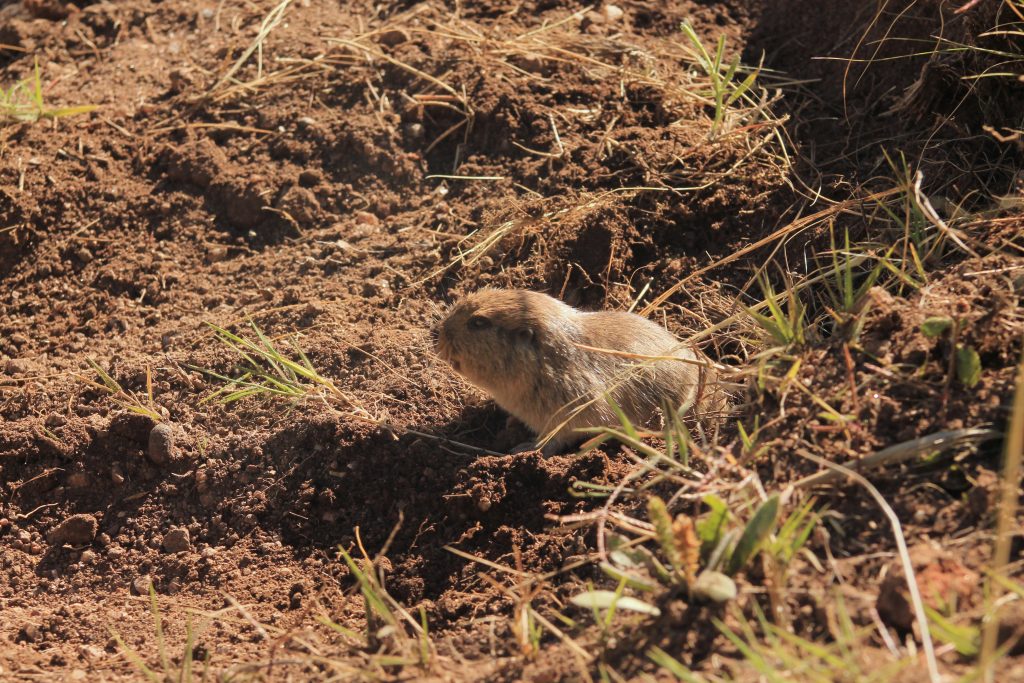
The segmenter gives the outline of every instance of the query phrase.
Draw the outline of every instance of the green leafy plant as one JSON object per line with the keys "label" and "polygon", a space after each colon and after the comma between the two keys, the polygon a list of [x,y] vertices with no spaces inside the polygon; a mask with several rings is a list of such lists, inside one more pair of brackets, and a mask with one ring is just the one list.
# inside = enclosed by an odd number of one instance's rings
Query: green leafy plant
{"label": "green leafy plant", "polygon": [[[713,139],[723,126],[728,109],[749,93],[755,85],[761,70],[760,66],[752,70],[741,67],[738,54],[726,65],[724,58],[726,42],[724,35],[720,36],[713,54],[708,51],[692,26],[689,22],[682,22],[680,29],[690,42],[695,60],[708,77],[710,82],[710,96],[714,102],[714,113],[712,126],[709,135]],[[746,73],[742,80],[737,79]]]}
{"label": "green leafy plant", "polygon": [[844,229],[842,248],[836,245],[834,230],[830,229],[830,240],[829,263],[825,268],[827,276],[821,280],[830,303],[825,308],[835,321],[835,328],[840,331],[846,339],[857,341],[863,326],[863,314],[868,306],[870,289],[880,282],[888,266],[892,268],[891,257],[895,247],[891,246],[881,255],[872,254],[864,247],[859,249],[851,246],[849,231]]}
{"label": "green leafy plant", "polygon": [[758,507],[748,521],[739,527],[730,515],[727,504],[717,496],[709,495],[705,499],[709,512],[696,521],[685,515],[677,515],[673,520],[663,501],[655,495],[648,499],[648,517],[654,528],[653,537],[660,553],[656,553],[621,536],[614,535],[609,538],[609,560],[601,564],[602,571],[625,586],[648,592],[657,591],[660,584],[663,588],[682,587],[696,598],[716,602],[727,602],[736,596],[736,585],[731,577],[743,570],[758,551],[763,548],[774,527],[779,505],[778,496],[772,496]]}
{"label": "green leafy plant", "polygon": [[953,350],[950,360],[950,373],[965,386],[969,388],[973,387],[979,382],[982,368],[980,356],[974,348],[960,343],[956,341],[963,327],[963,321],[946,316],[933,316],[926,319],[920,326],[921,333],[928,338],[939,338],[948,334],[953,341]]}
{"label": "green leafy plant", "polygon": [[795,288],[791,283],[784,292],[785,311],[781,302],[782,296],[777,294],[766,276],[762,273],[757,276],[764,295],[768,311],[767,316],[751,308],[747,309],[749,314],[777,345],[787,347],[804,345],[807,341],[805,332],[808,325],[806,318],[806,309]]}
{"label": "green leafy plant", "polygon": [[969,388],[974,387],[980,380],[981,369],[982,369],[980,357],[978,353],[973,347],[957,344],[955,350],[955,363],[957,379],[964,385]]}

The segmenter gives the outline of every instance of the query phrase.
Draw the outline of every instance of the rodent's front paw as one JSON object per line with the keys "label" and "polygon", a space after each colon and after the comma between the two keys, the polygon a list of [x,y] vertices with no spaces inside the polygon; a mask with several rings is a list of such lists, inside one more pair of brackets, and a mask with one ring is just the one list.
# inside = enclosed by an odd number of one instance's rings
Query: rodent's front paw
{"label": "rodent's front paw", "polygon": [[542,447],[531,441],[521,443],[511,450],[511,454],[518,454],[530,452],[534,452],[539,450],[544,457],[550,457],[562,453],[565,449],[565,444],[549,441]]}
{"label": "rodent's front paw", "polygon": [[543,447],[534,441],[524,441],[512,449],[512,456],[522,453],[531,453],[536,451],[540,451],[542,456],[549,458],[552,456],[556,456],[565,451],[565,444],[554,441],[548,441]]}
{"label": "rodent's front paw", "polygon": [[514,447],[509,453],[514,455],[539,450],[538,446],[535,442],[531,441],[526,441],[528,442],[523,442]]}
{"label": "rodent's front paw", "polygon": [[557,443],[553,441],[549,441],[541,450],[543,457],[550,457],[562,453],[565,449],[565,444]]}

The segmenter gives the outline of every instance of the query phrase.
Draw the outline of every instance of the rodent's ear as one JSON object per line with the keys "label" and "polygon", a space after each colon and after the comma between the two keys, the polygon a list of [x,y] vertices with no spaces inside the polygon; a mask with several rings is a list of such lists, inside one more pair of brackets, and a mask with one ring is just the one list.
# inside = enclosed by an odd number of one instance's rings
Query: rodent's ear
{"label": "rodent's ear", "polygon": [[535,338],[534,330],[527,328],[519,328],[514,333],[517,341],[524,344],[529,344],[533,342]]}

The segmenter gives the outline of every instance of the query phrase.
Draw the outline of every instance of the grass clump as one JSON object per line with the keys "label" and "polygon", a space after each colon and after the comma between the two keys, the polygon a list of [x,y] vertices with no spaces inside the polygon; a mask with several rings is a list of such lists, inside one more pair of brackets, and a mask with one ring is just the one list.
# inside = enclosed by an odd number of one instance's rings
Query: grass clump
{"label": "grass clump", "polygon": [[283,350],[251,320],[249,326],[253,333],[252,337],[234,333],[211,323],[206,323],[215,333],[217,340],[239,357],[242,362],[239,376],[231,377],[206,369],[196,368],[225,384],[205,398],[202,403],[213,401],[224,404],[230,404],[249,397],[284,398],[296,402],[316,397],[324,401],[336,400],[350,407],[351,399],[332,382],[317,371],[299,346],[295,337],[290,337],[287,342],[291,350]]}
{"label": "grass clump", "polygon": [[152,384],[152,374],[150,368],[146,367],[146,388],[145,395],[141,396],[135,392],[125,389],[93,359],[87,359],[88,364],[98,377],[100,382],[86,378],[80,377],[83,382],[108,394],[115,404],[132,413],[147,417],[156,422],[161,422],[164,418],[159,407],[154,400]]}
{"label": "grass clump", "polygon": [[13,123],[34,122],[44,118],[55,119],[87,113],[99,108],[95,105],[81,105],[65,107],[51,107],[44,102],[40,70],[37,59],[31,76],[10,86],[6,89],[0,88],[0,124]]}
{"label": "grass clump", "polygon": [[[198,646],[198,639],[211,622],[206,621],[197,629],[193,627],[191,620],[187,618],[185,629],[186,635],[180,656],[172,657],[168,647],[163,621],[155,589],[150,582],[149,587],[149,608],[153,621],[156,644],[157,666],[147,663],[145,656],[128,645],[120,633],[115,629],[109,629],[112,637],[125,657],[144,679],[152,683],[165,683],[172,681],[179,683],[191,683],[196,680],[205,681],[210,680],[212,657]],[[197,652],[202,655],[199,659],[203,661],[202,672],[198,679],[194,670]]]}
{"label": "grass clump", "polygon": [[748,96],[754,89],[761,70],[760,66],[752,70],[741,66],[738,54],[727,65],[724,58],[726,42],[725,35],[719,37],[713,54],[709,52],[689,22],[683,22],[680,28],[692,47],[692,53],[697,63],[708,77],[709,94],[714,103],[713,122],[708,136],[713,139],[719,134],[728,130],[727,116],[731,107],[744,98],[751,107],[757,104]]}

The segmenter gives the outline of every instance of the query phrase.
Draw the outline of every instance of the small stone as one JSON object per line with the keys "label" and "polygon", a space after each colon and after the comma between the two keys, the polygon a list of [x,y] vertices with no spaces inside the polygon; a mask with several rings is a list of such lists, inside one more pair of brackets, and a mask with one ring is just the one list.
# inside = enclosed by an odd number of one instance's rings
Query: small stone
{"label": "small stone", "polygon": [[408,42],[410,38],[408,33],[400,29],[391,29],[382,32],[378,36],[378,41],[382,44],[389,47],[393,47],[403,43]]}
{"label": "small stone", "polygon": [[609,3],[602,8],[602,13],[605,20],[610,23],[620,20],[624,15],[624,11],[619,7]]}
{"label": "small stone", "polygon": [[88,514],[77,514],[66,519],[48,533],[47,539],[50,544],[59,546],[64,544],[77,545],[83,545],[92,542],[98,530],[98,522],[94,515]]}
{"label": "small stone", "polygon": [[312,224],[320,212],[321,208],[313,192],[305,187],[294,186],[289,188],[277,203],[277,208],[285,212],[300,224],[305,225]]}
{"label": "small stone", "polygon": [[207,248],[206,255],[206,259],[208,263],[215,263],[223,261],[228,258],[228,247],[221,245],[215,245]]}
{"label": "small stone", "polygon": [[380,219],[375,214],[365,211],[357,211],[355,214],[356,221],[363,225],[377,227],[380,223]]}
{"label": "small stone", "polygon": [[28,358],[13,358],[6,361],[4,368],[6,374],[17,376],[18,375],[28,375],[41,372],[43,368],[35,361]]}
{"label": "small stone", "polygon": [[95,552],[91,550],[86,550],[81,553],[80,559],[81,564],[93,564],[96,560],[97,556]]}
{"label": "small stone", "polygon": [[413,141],[417,141],[423,138],[424,132],[424,128],[422,124],[417,122],[411,122],[404,125],[404,130],[406,137]]}
{"label": "small stone", "polygon": [[47,427],[59,427],[64,426],[67,422],[67,418],[62,415],[54,413],[47,416],[44,422]]}
{"label": "small stone", "polygon": [[135,595],[148,595],[153,582],[149,575],[141,575],[132,582],[131,589]]}
{"label": "small stone", "polygon": [[94,645],[84,645],[80,647],[80,652],[83,658],[88,660],[104,658],[105,654],[102,648]]}
{"label": "small stone", "polygon": [[26,624],[21,629],[19,633],[19,639],[30,643],[34,643],[39,641],[41,637],[41,631],[38,625],[34,624]]}
{"label": "small stone", "polygon": [[165,552],[172,553],[187,551],[191,550],[191,542],[189,532],[187,528],[175,528],[168,532],[163,538],[162,545]]}
{"label": "small stone", "polygon": [[321,183],[323,179],[323,175],[320,171],[313,169],[308,169],[301,172],[298,177],[298,181],[301,186],[307,188],[315,187]]}
{"label": "small stone", "polygon": [[162,465],[168,463],[172,460],[176,450],[175,446],[176,432],[172,424],[166,423],[159,423],[152,428],[149,435],[147,455],[154,464]]}
{"label": "small stone", "polygon": [[78,489],[88,487],[91,481],[91,480],[88,474],[84,472],[73,472],[67,476],[67,487]]}
{"label": "small stone", "polygon": [[514,60],[514,64],[525,71],[537,74],[543,74],[547,68],[544,60],[541,56],[527,53],[522,55],[517,56]]}
{"label": "small stone", "polygon": [[92,253],[87,248],[83,247],[75,251],[75,256],[81,261],[86,264],[92,261],[94,257]]}

